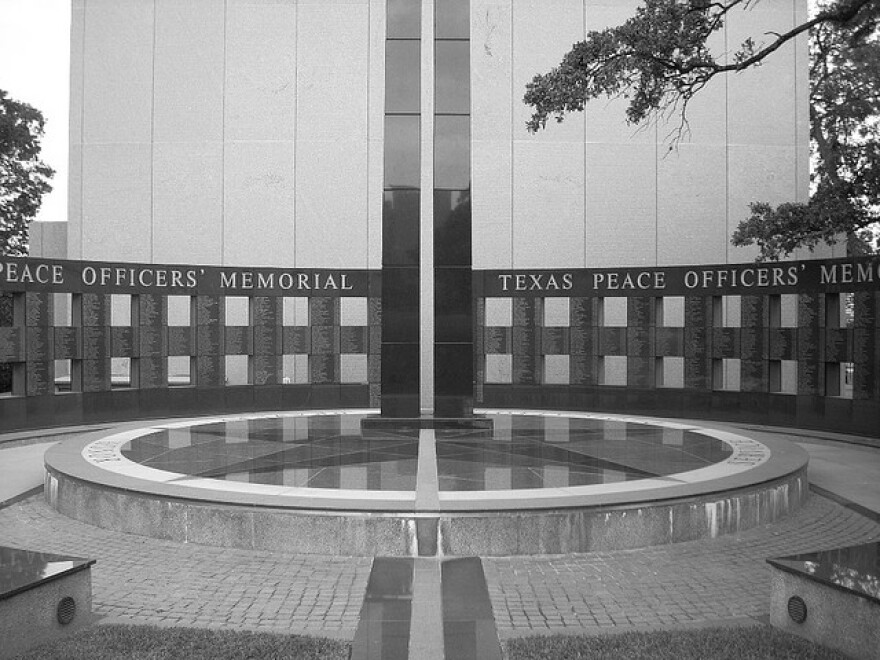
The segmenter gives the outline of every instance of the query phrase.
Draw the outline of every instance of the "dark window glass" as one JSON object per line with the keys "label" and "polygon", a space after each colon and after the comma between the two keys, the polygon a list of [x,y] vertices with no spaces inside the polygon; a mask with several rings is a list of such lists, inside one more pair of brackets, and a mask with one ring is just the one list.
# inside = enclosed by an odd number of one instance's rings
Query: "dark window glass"
{"label": "dark window glass", "polygon": [[469,60],[470,52],[470,41],[438,41],[435,45],[435,112],[439,114],[470,114],[470,64]]}
{"label": "dark window glass", "polygon": [[470,191],[455,191],[439,190],[434,192],[434,243],[435,265],[440,266],[470,266],[472,262],[471,249],[471,208]]}
{"label": "dark window glass", "polygon": [[470,188],[470,116],[446,116],[440,115],[435,117],[434,174],[435,188],[459,190]]}
{"label": "dark window glass", "polygon": [[384,188],[419,188],[420,182],[420,120],[418,116],[394,116],[390,115],[385,117]]}
{"label": "dark window glass", "polygon": [[386,42],[386,88],[385,109],[386,113],[418,113],[420,109],[420,42],[413,40],[391,40]]}
{"label": "dark window glass", "polygon": [[435,39],[469,39],[470,13],[469,0],[436,0],[435,9]]}
{"label": "dark window glass", "polygon": [[421,0],[387,0],[386,5],[387,26],[386,31],[388,38],[420,38],[421,30]]}
{"label": "dark window glass", "polygon": [[420,190],[393,190],[384,192],[383,217],[383,264],[391,266],[418,265],[420,252],[419,236],[420,216]]}

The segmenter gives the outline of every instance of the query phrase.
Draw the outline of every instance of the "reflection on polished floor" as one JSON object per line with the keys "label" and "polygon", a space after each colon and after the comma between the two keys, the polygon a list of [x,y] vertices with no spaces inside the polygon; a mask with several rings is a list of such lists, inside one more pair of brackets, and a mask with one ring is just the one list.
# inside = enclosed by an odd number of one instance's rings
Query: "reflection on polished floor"
{"label": "reflection on polished floor", "polygon": [[[431,430],[436,442],[436,469],[439,491],[469,491],[549,488],[613,483],[669,475],[705,467],[729,458],[732,448],[719,439],[692,430],[612,419],[493,413],[494,430]],[[125,457],[144,466],[188,476],[293,487],[391,491],[416,490],[420,438],[417,431],[361,431],[362,414],[335,415],[266,417],[223,421],[161,429],[133,439],[121,449]]]}
{"label": "reflection on polished floor", "polygon": [[[501,660],[501,651],[482,563],[479,557],[442,559],[382,558],[374,559],[351,655],[352,660],[406,660],[410,658],[422,658],[424,654],[447,660]],[[414,574],[419,570],[434,575],[436,579],[420,580]],[[418,620],[417,611],[426,616],[426,620]]]}

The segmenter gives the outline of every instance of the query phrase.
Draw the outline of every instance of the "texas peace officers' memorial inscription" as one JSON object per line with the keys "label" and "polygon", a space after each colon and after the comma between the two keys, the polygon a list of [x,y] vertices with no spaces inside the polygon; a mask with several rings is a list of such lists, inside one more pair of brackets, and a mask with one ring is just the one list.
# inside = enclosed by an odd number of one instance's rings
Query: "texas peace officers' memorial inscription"
{"label": "texas peace officers' memorial inscription", "polygon": [[226,292],[230,295],[245,291],[267,292],[273,295],[313,295],[337,291],[339,295],[366,295],[369,288],[369,274],[365,271],[221,268],[185,265],[113,264],[88,263],[59,260],[10,259],[0,262],[0,279],[7,285],[28,285],[35,290],[77,292],[149,293],[154,291],[169,294],[202,294]]}
{"label": "texas peace officers' memorial inscription", "polygon": [[635,295],[680,296],[692,293],[715,295],[739,295],[751,293],[781,294],[834,289],[837,285],[852,290],[876,290],[880,284],[880,258],[821,260],[780,263],[690,267],[560,270],[507,273],[481,273],[483,290],[486,295],[602,296],[609,295]]}
{"label": "texas peace officers' memorial inscription", "polygon": [[[780,422],[872,429],[878,393],[877,299],[880,288],[880,258],[866,257],[783,262],[640,268],[473,270],[470,283],[473,293],[473,385],[459,391],[469,406],[521,401],[577,409],[603,405],[613,409],[629,387],[641,391],[641,401],[695,414],[736,417],[743,414],[741,400],[768,402],[760,414]],[[230,355],[251,364],[246,388],[280,387],[278,395],[311,401],[318,385],[329,404],[346,400],[381,405],[382,364],[395,354],[382,343],[407,317],[382,302],[388,286],[383,270],[266,268],[97,262],[34,258],[0,259],[0,287],[14,296],[6,299],[13,323],[0,331],[6,339],[5,361],[24,367],[13,371],[15,391],[50,400],[52,409],[78,399],[56,396],[57,382],[122,414],[148,414],[155,399],[148,391],[166,387],[160,410],[167,411],[181,391],[171,386],[168,357],[190,357],[192,372],[177,377],[197,387],[215,387],[229,380]],[[195,301],[186,325],[169,324],[170,299]],[[18,412],[6,423],[27,426],[29,417],[13,397],[0,404]],[[126,391],[113,387],[115,363],[127,361]],[[778,406],[772,401],[821,401],[820,416],[813,405]],[[250,301],[234,321],[225,310],[237,301]],[[830,410],[851,411],[843,422],[827,415]],[[290,362],[301,361],[302,372],[291,379]],[[121,314],[111,308],[122,300],[128,305]],[[715,393],[711,399],[694,398],[698,391]],[[112,402],[121,398],[131,400],[122,409]],[[738,384],[724,374],[736,368]]]}

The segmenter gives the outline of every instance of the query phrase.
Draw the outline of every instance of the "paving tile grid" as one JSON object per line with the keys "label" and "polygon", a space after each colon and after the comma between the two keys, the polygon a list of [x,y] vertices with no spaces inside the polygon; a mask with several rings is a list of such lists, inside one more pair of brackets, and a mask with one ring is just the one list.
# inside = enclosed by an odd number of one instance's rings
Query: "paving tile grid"
{"label": "paving tile grid", "polygon": [[[483,564],[500,638],[551,632],[595,633],[621,629],[662,627],[766,617],[769,610],[770,587],[767,557],[852,544],[880,538],[880,524],[814,494],[802,509],[782,522],[717,539],[626,551],[559,556],[484,558]],[[98,559],[92,570],[94,613],[117,622],[312,634],[345,639],[354,637],[372,559],[297,555],[180,544],[100,529],[66,518],[48,507],[39,495],[0,510],[0,544]]]}
{"label": "paving tile grid", "polygon": [[123,623],[207,627],[273,632],[313,634],[346,639],[353,638],[372,562],[371,558],[345,558],[299,555],[183,544],[105,530],[70,519],[52,510],[39,495],[0,510],[0,544],[14,547],[97,559],[92,569],[93,613]]}
{"label": "paving tile grid", "polygon": [[503,638],[550,632],[600,633],[618,629],[675,627],[742,619],[763,619],[769,615],[771,571],[765,560],[769,557],[856,544],[880,539],[880,524],[814,493],[799,511],[778,523],[719,538],[632,550],[559,556],[492,558],[483,560],[499,634]]}

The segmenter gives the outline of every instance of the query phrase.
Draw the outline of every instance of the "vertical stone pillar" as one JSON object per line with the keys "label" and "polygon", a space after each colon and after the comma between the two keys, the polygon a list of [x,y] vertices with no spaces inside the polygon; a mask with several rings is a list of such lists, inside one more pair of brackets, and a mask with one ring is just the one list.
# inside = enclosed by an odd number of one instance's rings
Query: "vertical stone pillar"
{"label": "vertical stone pillar", "polygon": [[[383,211],[381,345],[381,413],[383,417],[411,418],[420,416],[421,364],[422,360],[420,318],[423,301],[421,274],[423,239],[429,238],[422,230],[423,204],[429,204],[430,197],[422,197],[422,139],[428,128],[422,121],[422,97],[419,84],[411,83],[422,79],[422,42],[423,8],[421,1],[395,2],[392,11],[387,11],[386,32],[386,85],[383,190]],[[406,87],[400,84],[401,80],[411,81]]]}
{"label": "vertical stone pillar", "polygon": [[684,360],[684,388],[704,390],[711,390],[712,386],[712,361],[710,335],[712,316],[712,298],[708,296],[685,296]]}
{"label": "vertical stone pillar", "polygon": [[309,299],[310,308],[309,313],[311,336],[309,358],[310,382],[315,385],[339,383],[339,298],[315,297]]}
{"label": "vertical stone pillar", "polygon": [[375,287],[371,277],[370,290],[370,296],[368,300],[368,375],[370,407],[379,407],[381,400],[381,394],[382,370],[381,366],[382,354],[382,314],[381,287]]}
{"label": "vertical stone pillar", "polygon": [[132,377],[138,380],[131,385],[141,389],[152,389],[166,387],[168,383],[167,362],[167,297],[159,294],[140,294],[133,297],[134,319],[135,330],[137,334],[135,340],[138,368],[133,370]]}
{"label": "vertical stone pillar", "polygon": [[654,361],[652,355],[652,348],[654,344],[654,298],[646,297],[629,297],[627,303],[627,387],[644,389],[654,387]]}
{"label": "vertical stone pillar", "polygon": [[81,320],[82,336],[81,386],[83,392],[107,391],[111,389],[111,359],[110,296],[105,294],[84,293],[79,298],[80,307],[79,316]]}
{"label": "vertical stone pillar", "polygon": [[471,136],[470,101],[470,24],[469,0],[427,3],[428,8],[433,4],[433,86],[434,94],[433,189],[434,401],[434,414],[439,417],[468,417],[473,415],[474,368],[472,269],[472,223],[470,153]]}
{"label": "vertical stone pillar", "polygon": [[598,333],[596,308],[597,298],[572,297],[570,301],[570,315],[571,385],[579,385],[594,386],[598,383],[597,364],[597,337]]}
{"label": "vertical stone pillar", "polygon": [[880,400],[880,291],[859,291],[854,294],[853,360],[854,364],[853,398],[857,400]]}
{"label": "vertical stone pillar", "polygon": [[283,332],[282,325],[283,317],[281,297],[266,297],[258,296],[251,299],[251,318],[253,338],[252,345],[253,385],[276,385],[281,383],[282,377],[282,344]]}
{"label": "vertical stone pillar", "polygon": [[52,317],[52,295],[48,292],[25,292],[26,354],[26,396],[36,396],[50,394],[54,391],[54,342],[51,335]]}
{"label": "vertical stone pillar", "polygon": [[741,391],[764,392],[768,391],[769,371],[767,360],[767,339],[769,322],[767,299],[765,295],[743,295],[741,299],[741,328],[740,337],[741,379]]}
{"label": "vertical stone pillar", "polygon": [[513,298],[512,362],[512,384],[517,385],[535,385],[540,384],[540,346],[539,341],[537,300],[533,298],[518,298]]}
{"label": "vertical stone pillar", "polygon": [[16,318],[16,295],[22,295],[3,292],[0,296],[0,393],[8,392],[16,396],[24,395],[25,387],[24,367],[25,353],[25,340],[26,330]]}
{"label": "vertical stone pillar", "polygon": [[195,382],[197,387],[218,387],[225,385],[225,307],[223,297],[217,296],[199,295],[196,300],[196,365]]}
{"label": "vertical stone pillar", "polygon": [[819,293],[815,292],[798,294],[797,349],[797,395],[820,395],[822,384],[820,337],[820,324],[821,314]]}
{"label": "vertical stone pillar", "polygon": [[474,401],[477,406],[484,402],[484,389],[486,374],[486,299],[482,296],[475,299],[474,306]]}

